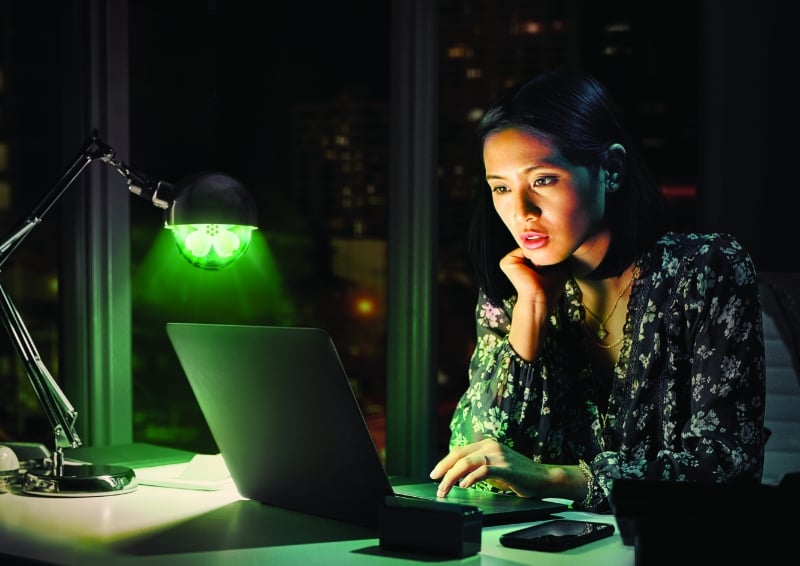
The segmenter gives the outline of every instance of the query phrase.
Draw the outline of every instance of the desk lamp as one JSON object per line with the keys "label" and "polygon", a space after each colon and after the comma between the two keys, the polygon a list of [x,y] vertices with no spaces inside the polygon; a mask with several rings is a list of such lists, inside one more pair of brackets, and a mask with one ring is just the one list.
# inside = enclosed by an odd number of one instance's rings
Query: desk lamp
{"label": "desk lamp", "polygon": [[[187,177],[175,184],[151,179],[115,158],[115,151],[99,138],[96,131],[90,135],[79,153],[56,184],[18,228],[0,242],[0,269],[25,238],[88,165],[97,160],[112,166],[126,178],[130,192],[149,201],[164,211],[165,225],[174,235],[181,255],[195,266],[212,270],[222,269],[243,255],[249,246],[252,230],[256,229],[256,208],[249,194],[236,180],[219,173],[201,174]],[[23,491],[39,495],[63,496],[89,496],[125,493],[135,490],[137,483],[134,471],[123,466],[65,463],[63,449],[80,447],[82,443],[74,427],[78,414],[44,364],[18,310],[0,281],[0,317],[24,365],[29,379],[53,430],[55,440],[51,460],[45,460],[41,468],[28,469],[23,482]]]}

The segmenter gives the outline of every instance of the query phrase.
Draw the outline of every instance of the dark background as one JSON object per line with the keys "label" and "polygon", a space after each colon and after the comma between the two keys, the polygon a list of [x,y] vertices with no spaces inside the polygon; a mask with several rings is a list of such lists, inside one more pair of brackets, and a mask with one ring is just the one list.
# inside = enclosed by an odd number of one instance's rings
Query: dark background
{"label": "dark background", "polygon": [[[439,0],[438,122],[440,287],[438,294],[441,369],[452,380],[442,391],[441,421],[446,424],[450,402],[465,387],[465,360],[470,348],[474,291],[464,268],[464,222],[475,190],[484,183],[472,139],[471,111],[485,107],[514,79],[519,80],[546,68],[567,64],[586,68],[608,84],[658,179],[671,193],[676,225],[683,229],[731,231],[747,247],[760,271],[799,271],[800,255],[795,248],[795,157],[798,152],[796,5],[774,1],[572,2],[506,2]],[[335,164],[309,162],[319,182],[298,186],[296,132],[307,125],[294,122],[296,109],[353,101],[356,116],[383,106],[385,115],[359,143],[374,152],[379,191],[386,193],[391,178],[389,136],[395,117],[390,115],[393,27],[390,1],[294,2],[263,7],[237,0],[189,1],[129,0],[129,56],[114,63],[129,74],[130,151],[122,159],[155,177],[173,180],[200,170],[220,169],[240,179],[257,197],[261,230],[271,236],[276,260],[299,307],[296,321],[329,327],[361,389],[375,392],[361,400],[380,417],[369,423],[379,431],[386,350],[384,319],[361,324],[343,311],[348,290],[359,284],[332,270],[329,242],[335,237],[350,238],[354,234],[327,221],[342,214],[336,203],[343,180],[334,174]],[[80,147],[67,125],[74,116],[64,103],[83,66],[75,55],[86,38],[70,26],[89,1],[31,3],[0,0],[0,65],[4,76],[0,97],[0,143],[6,143],[6,165],[0,175],[0,226],[14,228],[59,176],[66,162],[64,147]],[[55,210],[27,241],[1,276],[24,313],[44,359],[59,378],[59,317],[64,315],[56,289],[61,267],[72,258],[60,256],[59,241],[65,219]],[[133,409],[144,415],[161,413],[175,434],[159,440],[201,451],[214,449],[196,409],[184,423],[181,411],[194,403],[172,360],[154,360],[163,347],[163,320],[134,303],[137,362],[133,381],[152,392],[147,405]],[[0,339],[0,435],[49,441],[47,427],[10,346]],[[145,202],[131,199],[131,258],[134,271],[150,248],[162,221]],[[369,228],[362,238],[380,240],[394,208],[390,202],[360,212]],[[533,19],[552,24],[537,35],[512,34],[514,26]],[[450,47],[468,46],[470,58],[448,58]],[[356,350],[366,335],[376,342],[369,356]],[[468,69],[481,69],[480,79],[464,80]],[[252,312],[253,320],[269,321],[271,313]],[[567,33],[556,32],[557,21],[567,22]],[[197,430],[193,437],[180,437],[179,430]]]}

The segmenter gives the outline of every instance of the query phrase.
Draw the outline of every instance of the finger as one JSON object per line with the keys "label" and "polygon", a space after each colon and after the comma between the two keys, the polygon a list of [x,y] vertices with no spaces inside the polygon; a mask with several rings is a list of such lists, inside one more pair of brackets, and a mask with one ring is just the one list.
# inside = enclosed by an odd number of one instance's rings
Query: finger
{"label": "finger", "polygon": [[474,469],[461,478],[458,484],[461,488],[466,488],[470,487],[479,481],[483,480],[488,478],[490,470],[489,469],[491,462],[488,455],[482,453],[481,460]]}
{"label": "finger", "polygon": [[439,484],[437,491],[437,497],[445,497],[450,491],[454,485],[458,482],[461,487],[467,487],[484,478],[488,475],[488,470],[489,460],[487,455],[476,453],[471,453],[459,459],[450,469],[446,471]]}
{"label": "finger", "polygon": [[455,447],[443,458],[438,462],[430,473],[430,477],[433,479],[438,479],[444,475],[448,470],[452,468],[455,463],[470,453],[470,450],[466,447]]}
{"label": "finger", "polygon": [[500,261],[501,265],[523,265],[530,266],[522,248],[518,248],[511,251],[504,256]]}

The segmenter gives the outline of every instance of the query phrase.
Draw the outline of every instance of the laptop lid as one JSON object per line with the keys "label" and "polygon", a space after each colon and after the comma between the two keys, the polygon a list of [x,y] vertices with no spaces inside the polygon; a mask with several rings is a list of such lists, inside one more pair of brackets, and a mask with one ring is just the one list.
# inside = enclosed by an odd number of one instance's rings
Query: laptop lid
{"label": "laptop lid", "polygon": [[[388,478],[335,347],[328,333],[320,328],[181,323],[167,323],[166,330],[218,448],[241,495],[263,503],[377,528],[385,495],[396,494]],[[484,513],[484,525],[539,519],[567,508],[566,504],[458,489],[443,501],[479,506]],[[418,487],[405,485],[398,489],[412,496],[435,499],[435,484],[427,481]],[[486,498],[505,505],[487,507]]]}

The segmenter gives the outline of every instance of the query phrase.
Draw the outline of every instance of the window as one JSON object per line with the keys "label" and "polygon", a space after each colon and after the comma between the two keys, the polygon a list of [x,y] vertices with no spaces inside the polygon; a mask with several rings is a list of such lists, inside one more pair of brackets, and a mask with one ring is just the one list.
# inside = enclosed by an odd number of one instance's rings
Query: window
{"label": "window", "polygon": [[[65,165],[59,143],[58,60],[55,56],[58,23],[58,11],[42,11],[18,2],[0,2],[0,177],[0,238],[5,239],[18,229],[59,178]],[[59,241],[60,211],[57,206],[47,214],[46,221],[36,226],[2,267],[0,282],[21,314],[44,363],[57,379],[59,375]],[[52,445],[53,434],[10,338],[3,329],[0,337],[0,441],[36,441]]]}
{"label": "window", "polygon": [[389,9],[383,2],[318,3],[314,6],[280,7],[268,19],[256,18],[246,4],[220,2],[212,9],[205,3],[175,6],[171,3],[130,1],[131,163],[153,175],[170,180],[201,170],[218,169],[238,178],[258,199],[260,228],[244,261],[216,273],[200,272],[188,265],[167,265],[170,243],[145,203],[132,204],[134,440],[210,452],[217,450],[166,337],[163,326],[169,321],[315,326],[326,328],[333,338],[377,442],[383,444],[386,368],[387,205],[389,174]]}
{"label": "window", "polygon": [[697,113],[695,62],[698,50],[694,41],[673,41],[674,29],[679,22],[683,38],[694,37],[697,23],[694,2],[682,2],[682,9],[670,9],[669,15],[643,9],[636,2],[600,3],[552,1],[505,3],[500,4],[476,0],[443,0],[439,2],[440,41],[439,104],[439,192],[440,196],[438,285],[439,307],[439,392],[438,449],[447,449],[449,415],[467,384],[468,361],[474,344],[474,309],[477,298],[466,253],[466,233],[473,196],[486,186],[478,147],[474,144],[473,129],[485,109],[504,89],[541,71],[562,66],[577,66],[597,75],[612,91],[622,107],[627,127],[636,129],[644,153],[674,207],[678,223],[685,228],[694,228],[694,199],[696,179]]}

